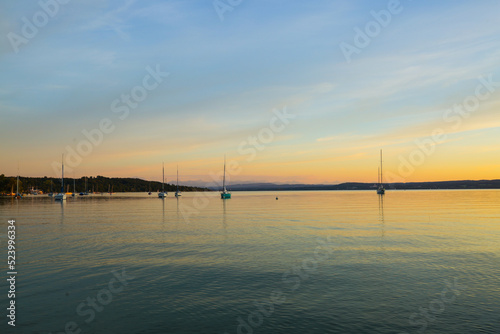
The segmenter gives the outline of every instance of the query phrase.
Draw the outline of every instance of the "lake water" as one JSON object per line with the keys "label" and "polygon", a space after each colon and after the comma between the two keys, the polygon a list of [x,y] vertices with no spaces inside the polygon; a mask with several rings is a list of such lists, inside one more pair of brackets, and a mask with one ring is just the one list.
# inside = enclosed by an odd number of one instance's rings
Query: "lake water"
{"label": "lake water", "polygon": [[[20,200],[0,199],[1,270],[0,297],[2,312],[1,333],[353,333],[500,333],[500,191],[389,191],[381,198],[374,191],[290,192],[233,192],[233,199],[222,201],[217,193],[201,194],[186,193],[178,200],[172,196],[164,200],[145,194],[118,194],[72,199],[60,204],[47,197],[35,196]],[[7,325],[7,219],[16,219],[17,236],[16,328]]]}

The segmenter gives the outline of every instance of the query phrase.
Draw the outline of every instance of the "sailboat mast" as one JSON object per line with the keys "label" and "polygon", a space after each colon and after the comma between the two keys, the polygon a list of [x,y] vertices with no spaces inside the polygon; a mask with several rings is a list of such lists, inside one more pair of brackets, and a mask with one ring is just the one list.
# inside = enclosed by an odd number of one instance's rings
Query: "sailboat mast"
{"label": "sailboat mast", "polygon": [[19,160],[18,162],[18,170],[17,181],[16,192],[16,196],[20,195],[19,194]]}
{"label": "sailboat mast", "polygon": [[165,183],[164,178],[164,163],[162,163],[162,192],[164,192],[164,181]]}
{"label": "sailboat mast", "polygon": [[61,189],[61,193],[64,193],[64,153],[62,156],[62,176],[61,180],[62,184]]}
{"label": "sailboat mast", "polygon": [[178,168],[178,164],[177,166],[177,192],[179,192],[179,177]]}
{"label": "sailboat mast", "polygon": [[226,172],[226,157],[225,155],[224,162],[224,168],[223,183],[223,189],[225,193],[226,190],[225,182]]}
{"label": "sailboat mast", "polygon": [[380,184],[383,184],[383,164],[382,153],[382,149],[380,152]]}

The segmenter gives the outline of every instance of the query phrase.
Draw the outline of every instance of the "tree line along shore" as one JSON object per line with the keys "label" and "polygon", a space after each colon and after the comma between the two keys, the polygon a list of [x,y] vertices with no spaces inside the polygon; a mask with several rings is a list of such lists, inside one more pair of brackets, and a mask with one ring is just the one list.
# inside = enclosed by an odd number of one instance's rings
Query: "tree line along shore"
{"label": "tree line along shore", "polygon": [[[64,192],[73,192],[75,187],[75,193],[88,192],[92,192],[105,193],[110,191],[115,192],[155,192],[162,189],[162,182],[150,181],[134,178],[111,178],[100,176],[94,177],[90,176],[75,179],[71,178],[64,178]],[[48,177],[23,177],[19,176],[19,193],[24,194],[35,193],[39,194],[54,193],[60,192],[61,188],[61,179]],[[17,177],[11,177],[0,174],[0,195],[6,196],[14,194],[17,190]],[[206,188],[179,185],[180,192],[211,191]],[[170,192],[176,192],[177,185],[165,183],[165,191]]]}

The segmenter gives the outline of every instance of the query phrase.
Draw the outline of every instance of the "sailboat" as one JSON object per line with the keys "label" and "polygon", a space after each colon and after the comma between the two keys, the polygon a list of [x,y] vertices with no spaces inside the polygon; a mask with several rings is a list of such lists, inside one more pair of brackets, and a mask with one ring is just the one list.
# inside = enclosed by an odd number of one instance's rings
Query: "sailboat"
{"label": "sailboat", "polygon": [[382,149],[380,152],[380,160],[379,177],[377,190],[377,194],[382,195],[386,194],[385,193],[385,189],[383,183],[383,164],[382,153]]}
{"label": "sailboat", "polygon": [[221,199],[230,199],[231,197],[231,193],[228,192],[226,188],[226,155],[224,158],[224,167],[223,184],[223,189],[221,193]]}
{"label": "sailboat", "polygon": [[56,200],[63,201],[61,200],[66,200],[66,195],[64,192],[64,156],[63,154],[62,163],[62,169],[61,186],[61,192],[55,195],[54,198]]}
{"label": "sailboat", "polygon": [[177,167],[177,189],[175,194],[175,198],[176,196],[177,198],[181,196],[182,196],[182,195],[179,190],[179,178],[178,165]]}
{"label": "sailboat", "polygon": [[49,197],[53,197],[54,193],[53,195],[53,186],[52,188],[53,184],[53,182],[51,179],[51,183],[50,192],[48,195]]}
{"label": "sailboat", "polygon": [[164,198],[168,195],[167,194],[164,190],[164,181],[165,183],[164,176],[164,162],[162,165],[162,191],[158,193],[158,197],[160,198]]}
{"label": "sailboat", "polygon": [[85,191],[80,193],[79,195],[81,196],[85,196],[89,195],[87,188],[87,178],[85,175],[85,185],[84,187]]}
{"label": "sailboat", "polygon": [[18,199],[19,199],[23,196],[19,193],[19,170],[18,173],[17,180],[16,193],[15,198]]}
{"label": "sailboat", "polygon": [[77,179],[73,178],[74,188],[72,195],[72,197],[75,197],[76,195],[76,180]]}

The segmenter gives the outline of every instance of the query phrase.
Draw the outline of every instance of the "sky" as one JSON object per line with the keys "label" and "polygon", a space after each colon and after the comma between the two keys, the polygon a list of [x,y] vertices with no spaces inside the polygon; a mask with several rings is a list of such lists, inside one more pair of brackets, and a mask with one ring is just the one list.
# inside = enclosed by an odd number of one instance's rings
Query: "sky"
{"label": "sky", "polygon": [[181,183],[202,185],[220,177],[225,155],[231,166],[228,177],[233,184],[252,182],[305,183],[376,182],[381,148],[385,182],[405,182],[500,178],[500,47],[499,2],[495,0],[465,1],[372,1],[196,0],[168,1],[45,0],[28,2],[0,2],[0,174],[59,177],[62,159],[67,177],[94,175],[160,180],[163,161],[168,182],[172,181],[179,165]]}

